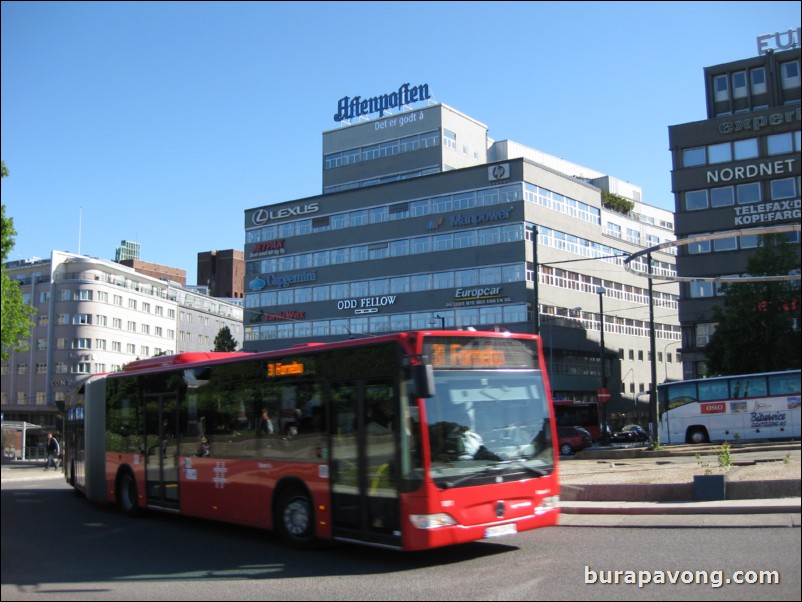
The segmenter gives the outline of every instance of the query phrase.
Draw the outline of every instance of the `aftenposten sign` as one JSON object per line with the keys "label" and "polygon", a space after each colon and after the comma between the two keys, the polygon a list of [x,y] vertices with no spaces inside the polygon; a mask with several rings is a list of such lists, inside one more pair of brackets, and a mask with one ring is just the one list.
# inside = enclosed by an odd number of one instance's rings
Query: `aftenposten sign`
{"label": "aftenposten sign", "polygon": [[338,111],[334,116],[334,121],[339,122],[379,112],[379,117],[383,117],[386,110],[398,108],[416,102],[427,100],[431,97],[427,83],[415,87],[406,82],[395,92],[364,99],[360,96],[352,97],[345,96],[338,101]]}

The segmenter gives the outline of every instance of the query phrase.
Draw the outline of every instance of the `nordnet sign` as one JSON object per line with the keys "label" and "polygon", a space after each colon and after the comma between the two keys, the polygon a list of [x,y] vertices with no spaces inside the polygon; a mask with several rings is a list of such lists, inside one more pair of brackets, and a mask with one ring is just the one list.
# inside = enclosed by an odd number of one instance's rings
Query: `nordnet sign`
{"label": "nordnet sign", "polygon": [[347,96],[340,99],[338,103],[338,111],[334,116],[334,120],[338,122],[378,112],[380,117],[384,117],[384,111],[400,107],[415,102],[426,100],[430,98],[428,84],[411,87],[409,83],[405,83],[395,92],[366,99],[358,96],[352,98]]}

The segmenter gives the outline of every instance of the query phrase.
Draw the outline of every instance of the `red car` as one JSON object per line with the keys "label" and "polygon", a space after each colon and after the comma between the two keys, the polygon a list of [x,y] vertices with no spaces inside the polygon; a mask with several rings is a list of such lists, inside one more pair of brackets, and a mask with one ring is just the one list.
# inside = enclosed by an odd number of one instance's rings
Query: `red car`
{"label": "red car", "polygon": [[593,445],[591,434],[584,428],[570,426],[572,427],[558,427],[558,436],[560,455],[571,455]]}

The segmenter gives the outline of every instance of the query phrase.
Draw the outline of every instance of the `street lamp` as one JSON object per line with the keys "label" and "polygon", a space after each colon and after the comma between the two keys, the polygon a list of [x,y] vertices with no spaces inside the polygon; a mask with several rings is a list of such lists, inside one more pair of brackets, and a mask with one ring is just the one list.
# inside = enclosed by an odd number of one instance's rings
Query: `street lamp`
{"label": "street lamp", "polygon": [[[599,286],[596,291],[599,296],[600,334],[600,367],[601,371],[600,384],[600,393],[607,394],[607,385],[605,359],[605,325],[603,305],[603,298],[606,292],[604,286]],[[601,400],[600,394],[600,402],[602,402],[603,408],[602,445],[610,445],[610,439],[608,426],[607,405],[609,398],[605,401]]]}
{"label": "street lamp", "polygon": [[445,317],[437,315],[436,315],[431,318],[429,322],[432,325],[436,324],[435,323],[435,319],[440,319],[441,329],[445,330]]}

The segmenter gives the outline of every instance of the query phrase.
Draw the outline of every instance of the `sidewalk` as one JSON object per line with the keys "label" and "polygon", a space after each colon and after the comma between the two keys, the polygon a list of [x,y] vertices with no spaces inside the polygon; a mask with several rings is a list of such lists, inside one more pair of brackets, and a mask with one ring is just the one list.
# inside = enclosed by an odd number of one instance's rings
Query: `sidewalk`
{"label": "sidewalk", "polygon": [[[800,451],[800,442],[767,443],[735,445],[729,450],[731,465],[726,471],[719,468],[720,446],[668,446],[658,451],[632,446],[594,447],[568,458],[561,458],[561,507],[563,514],[601,517],[612,515],[639,515],[643,517],[694,515],[731,515],[802,514]],[[709,473],[724,475],[723,499],[702,496],[695,479]]]}
{"label": "sidewalk", "polygon": [[50,479],[58,477],[64,480],[64,473],[62,468],[45,470],[45,460],[39,461],[4,461],[0,469],[0,477],[3,482],[45,479]]}

